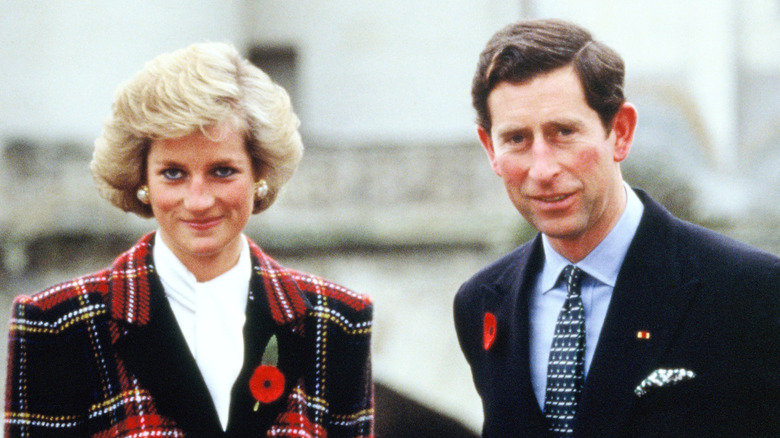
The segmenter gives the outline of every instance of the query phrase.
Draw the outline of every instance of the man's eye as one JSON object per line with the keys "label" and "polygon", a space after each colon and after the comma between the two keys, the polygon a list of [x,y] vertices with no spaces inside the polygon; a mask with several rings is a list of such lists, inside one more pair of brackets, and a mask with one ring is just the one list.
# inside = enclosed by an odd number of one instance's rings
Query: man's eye
{"label": "man's eye", "polygon": [[183,172],[179,169],[173,168],[169,168],[171,169],[166,169],[161,172],[162,176],[170,180],[176,180],[180,179],[184,176]]}
{"label": "man's eye", "polygon": [[214,170],[214,174],[218,177],[228,177],[236,173],[235,169],[228,167],[219,167]]}

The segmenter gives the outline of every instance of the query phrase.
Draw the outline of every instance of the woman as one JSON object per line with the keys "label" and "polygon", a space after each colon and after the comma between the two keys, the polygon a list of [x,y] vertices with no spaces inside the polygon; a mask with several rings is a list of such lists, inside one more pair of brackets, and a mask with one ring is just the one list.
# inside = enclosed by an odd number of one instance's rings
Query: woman
{"label": "woman", "polygon": [[102,136],[96,141],[91,169],[102,195],[119,208],[158,221],[158,230],[147,235],[103,271],[66,282],[29,297],[15,299],[10,331],[5,430],[5,437],[243,437],[272,436],[297,437],[372,436],[373,406],[369,351],[372,306],[368,298],[317,277],[283,268],[241,233],[251,216],[268,208],[299,163],[303,147],[287,93],[228,45],[209,42],[157,57],[117,91],[111,116],[106,120]]}

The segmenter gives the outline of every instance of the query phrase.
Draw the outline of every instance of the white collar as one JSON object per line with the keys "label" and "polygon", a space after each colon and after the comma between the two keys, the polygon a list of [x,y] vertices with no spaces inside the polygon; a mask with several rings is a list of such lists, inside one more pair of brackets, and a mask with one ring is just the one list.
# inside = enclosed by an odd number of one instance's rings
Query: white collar
{"label": "white collar", "polygon": [[232,308],[244,314],[248,293],[248,285],[251,275],[251,260],[249,248],[245,238],[241,239],[241,247],[239,259],[235,266],[224,273],[213,279],[205,282],[198,282],[195,277],[164,242],[158,230],[153,248],[153,255],[155,267],[164,287],[166,296],[191,311],[195,312],[195,294],[197,290],[217,292],[227,290],[244,291],[244,293],[220,293],[220,302],[224,304],[221,308],[226,309]]}

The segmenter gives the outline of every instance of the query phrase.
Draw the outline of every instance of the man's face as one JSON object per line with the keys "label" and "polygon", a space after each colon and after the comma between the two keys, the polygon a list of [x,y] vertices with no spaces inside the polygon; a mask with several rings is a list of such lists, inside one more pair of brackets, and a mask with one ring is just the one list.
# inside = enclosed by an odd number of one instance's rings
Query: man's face
{"label": "man's face", "polygon": [[586,102],[581,84],[572,67],[562,67],[519,84],[506,82],[499,83],[489,94],[487,102],[492,122],[491,132],[478,128],[479,137],[488,154],[494,171],[502,178],[510,199],[527,221],[550,238],[554,248],[573,262],[579,261],[605,237],[619,219],[625,204],[625,195],[618,163],[628,155],[636,121],[636,112],[630,104],[624,104],[615,118],[611,130],[607,133],[598,115]]}

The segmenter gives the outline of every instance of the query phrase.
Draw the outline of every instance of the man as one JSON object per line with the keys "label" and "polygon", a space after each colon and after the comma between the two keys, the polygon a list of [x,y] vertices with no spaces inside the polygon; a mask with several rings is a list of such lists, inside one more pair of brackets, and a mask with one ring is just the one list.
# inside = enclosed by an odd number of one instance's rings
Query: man
{"label": "man", "polygon": [[579,27],[556,19],[514,23],[495,34],[481,54],[471,93],[478,118],[478,135],[495,173],[502,178],[511,202],[541,234],[480,271],[460,288],[454,303],[455,324],[461,348],[472,369],[474,383],[484,405],[484,437],[581,437],[780,436],[780,259],[675,218],[641,190],[629,188],[623,181],[619,165],[630,153],[638,112],[623,96],[624,67],[620,56]]}

